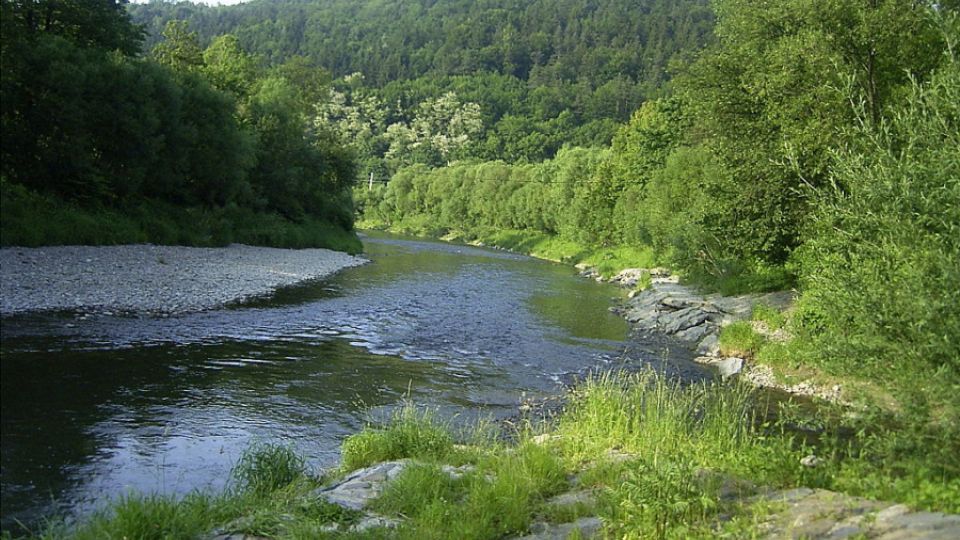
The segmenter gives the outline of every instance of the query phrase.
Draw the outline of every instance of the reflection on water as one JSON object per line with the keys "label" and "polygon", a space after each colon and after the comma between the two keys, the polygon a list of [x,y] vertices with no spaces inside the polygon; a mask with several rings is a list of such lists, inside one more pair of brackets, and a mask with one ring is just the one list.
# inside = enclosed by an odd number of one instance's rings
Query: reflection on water
{"label": "reflection on water", "polygon": [[222,486],[234,461],[253,440],[292,444],[318,466],[334,465],[341,439],[362,426],[367,409],[394,406],[408,394],[412,400],[463,416],[511,414],[520,396],[555,392],[561,380],[600,365],[612,365],[619,358],[626,327],[622,320],[607,311],[615,289],[577,278],[571,269],[502,252],[446,244],[377,237],[365,242],[372,264],[348,270],[328,280],[281,291],[273,297],[222,310],[172,317],[111,317],[74,314],[38,315],[4,319],[2,330],[2,526],[11,527],[14,519],[32,520],[45,513],[82,511],[129,490],[175,493]]}

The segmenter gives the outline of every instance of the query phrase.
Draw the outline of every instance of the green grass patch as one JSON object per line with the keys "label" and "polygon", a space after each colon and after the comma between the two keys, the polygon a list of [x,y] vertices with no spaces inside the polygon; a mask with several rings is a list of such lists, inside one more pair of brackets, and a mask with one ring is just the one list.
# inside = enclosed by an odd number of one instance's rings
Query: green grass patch
{"label": "green grass patch", "polygon": [[342,445],[341,468],[345,471],[350,471],[381,462],[411,457],[438,460],[450,454],[453,449],[453,439],[449,426],[439,421],[431,411],[417,408],[412,404],[406,403],[392,414],[389,420],[383,423],[369,425],[360,432],[347,438]]}
{"label": "green grass patch", "polygon": [[776,308],[762,303],[758,303],[753,307],[750,320],[764,322],[770,330],[782,329],[786,326],[787,318],[785,314]]}
{"label": "green grass patch", "polygon": [[288,485],[306,474],[305,461],[289,447],[272,445],[255,444],[245,451],[232,471],[232,475],[241,490],[247,491],[260,495],[267,494]]}
{"label": "green grass patch", "polygon": [[777,291],[790,289],[796,285],[797,278],[792,269],[786,266],[774,265],[736,260],[725,260],[717,263],[709,273],[695,267],[690,270],[684,277],[690,282],[705,290],[718,292],[727,296],[732,296],[753,293]]}
{"label": "green grass patch", "polygon": [[749,321],[737,321],[722,328],[719,335],[720,353],[725,356],[733,356],[745,358],[753,358],[760,350],[767,340],[755,331]]}

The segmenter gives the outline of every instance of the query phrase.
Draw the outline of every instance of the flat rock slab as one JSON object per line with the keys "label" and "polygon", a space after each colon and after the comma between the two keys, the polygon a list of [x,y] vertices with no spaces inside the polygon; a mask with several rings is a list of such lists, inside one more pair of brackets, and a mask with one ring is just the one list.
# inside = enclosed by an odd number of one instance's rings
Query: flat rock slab
{"label": "flat rock slab", "polygon": [[559,524],[535,523],[531,526],[531,533],[518,539],[519,540],[566,540],[576,533],[578,538],[588,539],[592,538],[599,537],[603,525],[600,519],[595,517],[582,518],[570,523]]}
{"label": "flat rock slab", "polygon": [[398,476],[410,462],[406,460],[401,460],[382,463],[366,468],[355,471],[335,485],[315,491],[316,495],[331,503],[353,510],[363,510],[370,502],[381,494],[386,483]]}
{"label": "flat rock slab", "polygon": [[587,506],[595,506],[597,503],[597,495],[591,490],[581,490],[563,493],[553,497],[544,503],[548,506],[552,506],[563,507],[580,505]]}
{"label": "flat rock slab", "polygon": [[764,533],[762,537],[770,539],[837,539],[850,537],[889,540],[910,539],[943,540],[955,540],[960,538],[960,516],[938,513],[912,511],[904,505],[893,505],[823,490],[801,488],[766,494],[754,500],[786,505],[785,509],[776,511],[762,527]]}
{"label": "flat rock slab", "polygon": [[363,264],[365,259],[326,249],[280,249],[236,244],[221,248],[143,245],[105,246],[57,246],[38,248],[0,248],[0,316],[39,311],[77,311],[101,313],[174,313],[205,310],[272,293],[277,289],[328,276],[342,269]]}

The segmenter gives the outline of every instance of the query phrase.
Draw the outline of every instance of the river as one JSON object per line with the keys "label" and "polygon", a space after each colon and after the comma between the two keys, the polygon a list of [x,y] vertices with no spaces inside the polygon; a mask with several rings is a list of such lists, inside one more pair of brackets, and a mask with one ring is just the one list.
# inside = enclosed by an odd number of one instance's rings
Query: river
{"label": "river", "polygon": [[2,320],[2,453],[0,459],[3,529],[51,515],[83,514],[112,498],[133,491],[180,495],[196,489],[221,489],[241,452],[256,441],[293,445],[315,467],[335,466],[341,440],[407,398],[462,422],[514,414],[521,399],[556,394],[565,383],[592,370],[619,366],[628,326],[608,309],[620,290],[578,277],[572,268],[496,250],[379,235],[364,238],[369,265],[346,270],[329,279],[283,290],[269,298],[219,310],[175,316],[81,316],[68,313],[19,316]]}

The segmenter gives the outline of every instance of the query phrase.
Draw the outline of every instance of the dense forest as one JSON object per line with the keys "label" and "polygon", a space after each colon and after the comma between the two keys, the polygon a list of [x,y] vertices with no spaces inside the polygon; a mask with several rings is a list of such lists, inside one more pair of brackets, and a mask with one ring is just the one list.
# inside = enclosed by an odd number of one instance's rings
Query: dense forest
{"label": "dense forest", "polygon": [[124,2],[2,1],[2,137],[3,244],[158,242],[215,245],[236,241],[297,247],[320,245],[356,251],[360,248],[353,231],[353,210],[350,192],[355,176],[356,158],[331,130],[313,123],[310,112],[316,98],[307,82],[318,75],[294,61],[269,67],[242,50],[233,36],[221,36],[204,48],[184,25],[171,24],[163,42],[149,51],[142,50],[144,30],[131,21]]}
{"label": "dense forest", "polygon": [[671,66],[710,42],[714,17],[705,0],[518,1],[334,1],[312,2],[284,0],[217,7],[165,2],[131,5],[132,16],[148,30],[147,43],[159,40],[168,20],[184,20],[204,44],[227,32],[236,36],[242,48],[274,65],[297,57],[328,72],[333,80],[331,96],[321,107],[322,118],[337,123],[350,140],[359,140],[363,177],[371,172],[383,180],[400,166],[420,162],[434,167],[462,158],[537,162],[553,156],[563,145],[606,146],[617,128],[645,100],[660,94]]}
{"label": "dense forest", "polygon": [[767,352],[782,364],[817,364],[840,373],[856,372],[924,395],[920,388],[934,380],[941,389],[960,385],[960,181],[960,73],[957,55],[959,29],[956,5],[893,0],[869,3],[855,1],[759,3],[741,0],[714,1],[716,41],[680,66],[660,97],[647,99],[617,132],[608,148],[567,148],[541,163],[468,159],[435,169],[419,163],[400,169],[386,185],[357,189],[357,199],[368,222],[440,235],[456,232],[467,238],[496,238],[495,231],[514,230],[519,235],[560,239],[613,254],[622,246],[643,247],[691,281],[729,293],[795,287],[803,293],[793,323],[800,340]]}

